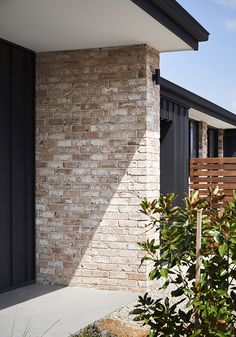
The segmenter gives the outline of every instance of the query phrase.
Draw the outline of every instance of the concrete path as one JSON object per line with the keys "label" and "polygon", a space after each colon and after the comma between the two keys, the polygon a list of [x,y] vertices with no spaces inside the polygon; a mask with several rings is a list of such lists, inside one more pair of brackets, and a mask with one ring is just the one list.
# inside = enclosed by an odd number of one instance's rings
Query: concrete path
{"label": "concrete path", "polygon": [[[122,292],[118,292],[81,288],[52,286],[35,284],[5,293],[0,295],[0,337],[23,337],[25,328],[28,326],[30,330],[26,337],[67,337],[81,328],[101,318],[122,306],[137,299],[137,294]],[[52,326],[45,334],[43,333],[51,326]]]}

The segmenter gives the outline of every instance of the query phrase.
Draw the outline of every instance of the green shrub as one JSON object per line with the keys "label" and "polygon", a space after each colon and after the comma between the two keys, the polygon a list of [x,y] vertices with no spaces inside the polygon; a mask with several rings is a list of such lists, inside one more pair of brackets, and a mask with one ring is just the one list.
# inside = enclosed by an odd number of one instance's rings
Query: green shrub
{"label": "green shrub", "polygon": [[[153,239],[139,244],[145,255],[141,262],[151,261],[153,267],[149,275],[150,280],[159,280],[160,289],[171,289],[170,295],[163,298],[154,299],[147,294],[140,296],[138,304],[133,312],[137,319],[150,327],[150,337],[168,336],[175,337],[185,336],[190,337],[200,336],[209,337],[227,337],[236,336],[235,322],[236,298],[235,286],[236,276],[236,193],[234,193],[234,201],[229,203],[219,212],[213,206],[224,199],[224,195],[219,195],[218,188],[214,191],[209,190],[209,199],[200,198],[198,192],[192,193],[191,197],[185,199],[183,207],[172,207],[175,197],[172,193],[166,196],[161,196],[159,200],[149,201],[145,199],[141,202],[142,212],[146,214],[150,221],[149,226],[157,231],[161,237],[160,241]],[[202,224],[201,257],[201,275],[199,283],[196,282],[196,233],[197,213],[199,209],[203,209]]]}

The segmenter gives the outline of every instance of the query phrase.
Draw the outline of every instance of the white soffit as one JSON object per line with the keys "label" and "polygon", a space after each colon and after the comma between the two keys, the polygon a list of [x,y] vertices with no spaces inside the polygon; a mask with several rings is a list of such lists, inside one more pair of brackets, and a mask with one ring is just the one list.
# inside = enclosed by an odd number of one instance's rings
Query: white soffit
{"label": "white soffit", "polygon": [[191,50],[191,47],[145,12],[129,0],[0,0],[0,37],[7,40],[38,52],[89,48],[106,47],[139,44],[149,44],[161,52],[168,51]]}
{"label": "white soffit", "polygon": [[189,118],[198,121],[203,121],[207,123],[210,126],[221,129],[236,129],[236,126],[230,124],[213,117],[199,111],[191,108],[189,111]]}

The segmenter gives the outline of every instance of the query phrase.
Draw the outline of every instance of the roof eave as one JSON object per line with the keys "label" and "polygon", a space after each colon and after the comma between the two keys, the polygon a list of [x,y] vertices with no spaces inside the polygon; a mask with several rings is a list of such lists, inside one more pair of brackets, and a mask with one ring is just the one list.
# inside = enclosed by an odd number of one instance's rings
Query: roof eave
{"label": "roof eave", "polygon": [[185,42],[194,50],[198,50],[198,46],[199,42],[207,41],[209,37],[209,34],[206,29],[202,26],[176,1],[170,0],[130,0],[137,5],[168,29],[171,31]]}
{"label": "roof eave", "polygon": [[236,126],[236,115],[233,113],[204,98],[169,81],[163,78],[160,78],[160,82],[161,94],[162,97],[166,97],[174,101],[182,104],[189,108],[193,108],[204,113],[234,126]]}

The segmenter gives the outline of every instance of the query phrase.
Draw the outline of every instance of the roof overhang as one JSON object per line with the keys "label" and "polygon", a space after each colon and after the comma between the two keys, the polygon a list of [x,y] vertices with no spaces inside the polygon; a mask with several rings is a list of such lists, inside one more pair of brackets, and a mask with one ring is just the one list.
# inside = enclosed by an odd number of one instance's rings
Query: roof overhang
{"label": "roof overhang", "polygon": [[189,118],[198,121],[202,121],[206,122],[209,126],[219,129],[236,129],[236,126],[233,125],[225,122],[224,121],[213,117],[208,114],[202,113],[201,111],[191,108],[190,107],[189,114]]}
{"label": "roof overhang", "polygon": [[185,10],[177,1],[169,0],[131,0],[139,6],[167,28],[179,37],[195,50],[197,50],[199,42],[207,41],[209,37],[209,32]]}
{"label": "roof overhang", "polygon": [[227,129],[236,127],[236,115],[233,113],[209,101],[204,98],[189,91],[161,77],[160,82],[161,92],[161,96],[178,103],[183,105],[189,109],[189,117],[196,120],[201,121],[206,121],[210,125],[219,128]]}
{"label": "roof overhang", "polygon": [[197,49],[199,41],[207,41],[209,33],[175,1],[169,0],[76,0],[0,0],[0,30],[1,38],[35,51],[49,51],[107,47],[138,44],[149,44],[161,52]]}

